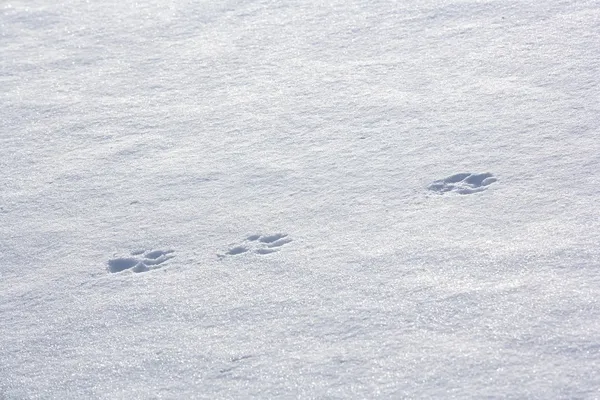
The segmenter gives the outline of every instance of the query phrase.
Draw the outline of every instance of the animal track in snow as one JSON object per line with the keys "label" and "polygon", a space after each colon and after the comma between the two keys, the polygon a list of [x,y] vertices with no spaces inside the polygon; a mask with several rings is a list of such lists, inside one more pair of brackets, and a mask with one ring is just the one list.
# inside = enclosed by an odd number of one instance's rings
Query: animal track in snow
{"label": "animal track in snow", "polygon": [[428,185],[428,189],[442,194],[448,192],[454,192],[460,194],[470,194],[486,190],[489,185],[497,181],[497,179],[490,173],[482,173],[478,174],[468,173],[460,173],[449,176],[443,179],[437,180]]}
{"label": "animal track in snow", "polygon": [[218,254],[219,258],[222,258],[226,256],[234,256],[249,252],[262,255],[270,254],[279,251],[282,246],[292,241],[288,234],[282,233],[276,233],[267,235],[255,234],[247,236],[245,240],[229,249],[224,255]]}
{"label": "animal track in snow", "polygon": [[144,250],[142,249],[131,252],[131,256],[118,258],[109,259],[107,268],[110,273],[115,273],[130,270],[135,273],[146,272],[153,269],[161,268],[166,261],[174,257],[174,250]]}

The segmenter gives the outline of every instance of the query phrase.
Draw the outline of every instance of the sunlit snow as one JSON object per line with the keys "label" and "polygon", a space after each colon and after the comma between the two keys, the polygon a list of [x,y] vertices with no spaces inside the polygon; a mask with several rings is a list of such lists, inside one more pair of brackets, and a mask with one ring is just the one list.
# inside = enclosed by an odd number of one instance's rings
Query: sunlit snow
{"label": "sunlit snow", "polygon": [[241,0],[149,0],[145,1],[11,0],[0,3],[0,92],[0,399],[442,398],[595,399],[600,393],[600,1],[350,0],[313,1]]}

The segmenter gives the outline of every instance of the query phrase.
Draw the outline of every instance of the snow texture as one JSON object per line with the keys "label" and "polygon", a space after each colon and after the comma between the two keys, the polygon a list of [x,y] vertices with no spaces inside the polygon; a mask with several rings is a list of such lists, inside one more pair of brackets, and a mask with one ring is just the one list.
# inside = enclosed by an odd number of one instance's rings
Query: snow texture
{"label": "snow texture", "polygon": [[0,4],[0,93],[0,399],[439,398],[592,399],[600,397],[600,90],[600,1],[349,0],[87,1],[14,0]]}

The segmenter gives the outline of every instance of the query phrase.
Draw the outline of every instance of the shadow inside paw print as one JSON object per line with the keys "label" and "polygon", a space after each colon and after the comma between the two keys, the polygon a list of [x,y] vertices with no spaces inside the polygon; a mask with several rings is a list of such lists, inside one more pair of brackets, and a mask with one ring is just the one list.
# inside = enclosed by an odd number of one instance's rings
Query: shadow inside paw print
{"label": "shadow inside paw print", "polygon": [[265,255],[277,252],[284,245],[291,242],[292,240],[286,233],[277,233],[275,234],[270,234],[266,235],[256,234],[249,235],[246,239],[239,244],[232,247],[223,255],[217,255],[221,258],[228,256],[233,256],[251,252],[256,254]]}
{"label": "shadow inside paw print", "polygon": [[448,192],[452,192],[460,194],[470,194],[480,192],[486,189],[491,184],[498,180],[490,173],[482,173],[478,174],[468,173],[460,173],[432,182],[428,187],[429,190],[437,192],[441,194]]}
{"label": "shadow inside paw print", "polygon": [[146,272],[150,270],[159,268],[168,260],[174,257],[174,250],[138,250],[131,252],[131,256],[109,259],[107,269],[111,273],[116,273],[129,270],[135,273]]}

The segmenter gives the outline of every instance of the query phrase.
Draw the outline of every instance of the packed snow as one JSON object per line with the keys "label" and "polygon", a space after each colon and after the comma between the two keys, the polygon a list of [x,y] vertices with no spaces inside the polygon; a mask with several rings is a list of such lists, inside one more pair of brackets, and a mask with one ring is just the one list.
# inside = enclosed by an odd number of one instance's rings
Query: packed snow
{"label": "packed snow", "polygon": [[0,399],[449,398],[600,399],[600,0],[464,0],[219,0],[86,1],[11,0],[0,3],[1,58],[0,159]]}

